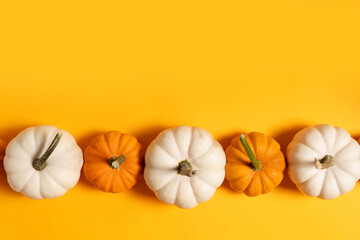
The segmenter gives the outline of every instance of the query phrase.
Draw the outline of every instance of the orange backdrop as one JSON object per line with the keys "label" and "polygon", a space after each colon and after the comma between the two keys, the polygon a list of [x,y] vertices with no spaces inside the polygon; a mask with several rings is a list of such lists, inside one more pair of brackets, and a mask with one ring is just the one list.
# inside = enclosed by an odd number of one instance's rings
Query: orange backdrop
{"label": "orange backdrop", "polygon": [[[183,124],[206,128],[225,147],[230,144],[230,139],[240,132],[260,131],[277,139],[284,150],[295,133],[303,127],[319,123],[327,123],[344,127],[354,136],[359,136],[360,68],[360,2],[353,0],[321,0],[187,1],[144,0],[126,1],[19,1],[0,2],[0,97],[1,103],[0,136],[8,141],[27,126],[49,124],[55,125],[72,133],[83,150],[96,134],[110,130],[116,130],[135,135],[146,147],[162,129]],[[0,226],[2,239],[170,239],[251,239],[359,239],[360,205],[360,183],[351,192],[334,200],[324,201],[301,194],[286,176],[281,185],[269,194],[253,198],[232,191],[226,182],[218,190],[212,199],[188,211],[160,203],[142,180],[132,189],[119,194],[104,193],[92,187],[82,176],[78,184],[59,199],[34,201],[12,191],[4,178],[0,179]]]}

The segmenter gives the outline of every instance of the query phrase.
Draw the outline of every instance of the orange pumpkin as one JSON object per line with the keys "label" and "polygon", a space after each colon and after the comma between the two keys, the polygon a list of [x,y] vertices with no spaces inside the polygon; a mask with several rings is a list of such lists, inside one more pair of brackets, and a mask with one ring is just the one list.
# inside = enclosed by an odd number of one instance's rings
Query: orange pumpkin
{"label": "orange pumpkin", "polygon": [[84,156],[84,173],[88,181],[101,190],[107,192],[117,193],[129,189],[135,185],[139,176],[142,172],[143,166],[142,146],[134,136],[129,135],[114,131],[101,134],[95,137],[85,151]]}
{"label": "orange pumpkin", "polygon": [[280,145],[272,138],[256,132],[252,132],[246,135],[243,134],[234,138],[231,143],[231,144],[226,150],[227,163],[226,164],[226,178],[229,182],[230,185],[235,191],[242,192],[249,196],[256,196],[260,194],[264,194],[269,192],[279,185],[283,178],[283,172],[286,165],[284,156],[280,149]]}
{"label": "orange pumpkin", "polygon": [[7,145],[7,144],[4,140],[0,139],[0,179],[4,177],[5,175],[6,177],[6,173],[4,169],[3,160],[5,156],[5,152]]}

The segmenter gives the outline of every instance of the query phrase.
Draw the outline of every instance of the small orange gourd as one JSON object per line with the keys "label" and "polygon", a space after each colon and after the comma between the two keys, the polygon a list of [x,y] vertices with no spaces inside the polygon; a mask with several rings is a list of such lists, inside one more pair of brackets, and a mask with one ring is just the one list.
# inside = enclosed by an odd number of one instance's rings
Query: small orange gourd
{"label": "small orange gourd", "polygon": [[102,191],[116,193],[126,190],[134,186],[143,169],[143,161],[142,146],[135,137],[115,131],[111,131],[104,134],[101,134],[95,137],[86,149],[84,155],[84,173],[87,180]]}
{"label": "small orange gourd", "polygon": [[280,149],[280,145],[272,138],[257,132],[252,132],[246,135],[243,134],[234,138],[231,143],[231,144],[226,150],[227,163],[226,164],[226,178],[229,182],[230,185],[235,191],[242,192],[249,196],[256,196],[260,194],[264,194],[269,192],[279,185],[283,178],[283,172],[285,168],[285,159],[283,154]]}
{"label": "small orange gourd", "polygon": [[5,156],[5,152],[7,145],[7,144],[4,140],[0,139],[0,179],[4,177],[5,175],[6,177],[6,173],[4,168],[3,161]]}

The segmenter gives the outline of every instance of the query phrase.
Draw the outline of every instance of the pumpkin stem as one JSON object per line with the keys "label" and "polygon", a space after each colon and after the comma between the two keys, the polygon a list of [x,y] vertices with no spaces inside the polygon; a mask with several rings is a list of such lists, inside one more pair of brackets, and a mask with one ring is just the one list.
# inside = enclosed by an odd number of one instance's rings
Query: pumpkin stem
{"label": "pumpkin stem", "polygon": [[117,169],[119,172],[120,170],[119,168],[121,164],[125,161],[126,157],[122,154],[118,157],[114,156],[115,157],[111,157],[108,161],[110,167],[114,169]]}
{"label": "pumpkin stem", "polygon": [[47,160],[53,152],[57,146],[62,136],[61,134],[57,133],[50,145],[43,155],[39,158],[34,160],[32,164],[35,170],[40,171],[44,169],[47,165],[46,160],[47,162]]}
{"label": "pumpkin stem", "polygon": [[334,166],[335,162],[335,158],[333,156],[329,155],[325,155],[322,159],[318,160],[319,159],[315,159],[315,166],[316,168],[321,170],[322,169],[326,169],[331,167]]}
{"label": "pumpkin stem", "polygon": [[251,161],[250,167],[255,171],[258,171],[262,169],[262,162],[257,159],[256,158],[248,143],[244,134],[241,134],[240,137],[240,141],[246,152],[248,156]]}
{"label": "pumpkin stem", "polygon": [[194,170],[190,162],[186,159],[182,161],[178,164],[177,172],[178,174],[190,177],[192,177],[196,174],[196,170]]}

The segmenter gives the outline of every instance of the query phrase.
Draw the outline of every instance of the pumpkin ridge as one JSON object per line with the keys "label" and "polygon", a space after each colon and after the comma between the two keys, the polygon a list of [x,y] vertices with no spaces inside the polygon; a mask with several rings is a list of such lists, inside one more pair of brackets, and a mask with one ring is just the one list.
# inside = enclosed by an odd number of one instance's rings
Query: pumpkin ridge
{"label": "pumpkin ridge", "polygon": [[317,170],[319,171],[315,173],[309,177],[305,180],[303,181],[298,181],[294,183],[299,184],[304,184],[310,180],[312,178],[318,175],[319,174],[321,174],[321,171],[327,171],[325,170]]}
{"label": "pumpkin ridge", "polygon": [[323,181],[322,186],[322,187],[318,196],[325,194],[322,192],[326,189],[324,189],[326,180],[329,176],[331,172],[332,175],[332,173],[331,169],[325,169],[326,172],[325,172]]}
{"label": "pumpkin ridge", "polygon": [[[121,164],[123,167],[127,167],[132,168],[134,166],[136,166],[140,164],[141,165],[143,165],[142,159],[136,155],[137,156],[135,156],[130,155],[126,156],[126,160]],[[129,161],[126,161],[127,160]]]}
{"label": "pumpkin ridge", "polygon": [[[266,188],[264,187],[268,187],[268,184],[265,183],[263,178],[263,174],[261,172],[263,171],[259,171],[257,176],[259,177],[261,184],[260,183],[261,189],[261,194],[264,194],[270,192],[271,190],[270,191],[266,191]],[[271,189],[274,187],[270,186]]]}
{"label": "pumpkin ridge", "polygon": [[[231,179],[227,178],[228,181],[237,181],[242,179],[243,178],[244,178],[243,174],[242,176]],[[251,180],[253,177],[255,176],[251,176]],[[255,175],[255,172],[254,173]]]}
{"label": "pumpkin ridge", "polygon": [[[130,149],[128,149],[128,151],[121,153],[126,156],[127,160],[131,162],[141,162],[141,160],[139,156],[141,153],[142,145],[138,142],[136,142],[134,146]],[[124,164],[126,162],[125,160]]]}
{"label": "pumpkin ridge", "polygon": [[24,148],[22,144],[18,141],[16,140],[18,139],[14,139],[12,142],[18,145],[18,150],[19,148],[23,150],[23,152],[31,159],[35,157],[25,149],[27,148]]}
{"label": "pumpkin ridge", "polygon": [[[254,146],[253,140],[249,137],[248,133],[247,135],[244,134],[246,138],[246,140],[251,150],[256,158],[258,158],[258,156],[256,150]],[[241,151],[244,155],[246,159],[249,159],[249,163],[251,163],[251,161],[249,157],[246,152],[245,148],[243,147],[241,143],[240,138],[241,135],[239,135],[238,138],[239,138],[236,142],[240,147],[239,149],[235,144],[235,148]]]}
{"label": "pumpkin ridge", "polygon": [[41,183],[45,181],[41,181],[41,179],[43,175],[47,175],[51,180],[59,186],[66,192],[67,190],[67,188],[55,178],[53,177],[54,176],[48,173],[50,172],[46,171],[42,171],[40,175],[40,182],[39,180],[40,186],[40,194],[41,194],[43,198],[46,194],[43,194],[43,191],[41,185],[42,187]]}
{"label": "pumpkin ridge", "polygon": [[244,193],[245,193],[250,196],[256,196],[260,194],[258,193],[254,195],[250,195],[250,187],[252,187],[252,184],[256,184],[254,182],[257,178],[257,173],[256,171],[254,175],[251,179],[251,180],[248,185],[244,191]]}
{"label": "pumpkin ridge", "polygon": [[174,160],[178,163],[180,160],[176,158],[171,154],[163,147],[159,144],[156,144],[156,146],[157,146],[164,152]]}
{"label": "pumpkin ridge", "polygon": [[[84,166],[84,170],[86,167],[87,171],[84,171],[86,177],[90,182],[94,182],[98,181],[99,178],[104,175],[108,175],[106,174],[109,170],[106,168],[98,168],[90,167],[92,166],[87,164]],[[90,173],[91,172],[90,176],[88,176],[89,172],[89,169],[91,170]],[[91,175],[91,179],[90,177]]]}
{"label": "pumpkin ridge", "polygon": [[283,171],[279,171],[279,173],[276,174],[279,174],[280,172],[281,175],[280,181],[278,181],[275,179],[274,178],[272,175],[268,175],[270,174],[266,171],[262,171],[261,173],[261,177],[265,177],[268,178],[273,185],[272,188],[274,188],[280,184],[283,178]]}
{"label": "pumpkin ridge", "polygon": [[[334,178],[340,193],[340,194],[344,194],[347,192],[343,192],[342,189],[339,184],[339,177],[336,172],[337,171],[333,171],[337,169],[336,168],[334,169],[332,169],[333,176]],[[348,175],[350,174],[345,173]],[[341,168],[340,171],[342,171]],[[350,176],[353,178],[351,175]]]}
{"label": "pumpkin ridge", "polygon": [[[178,128],[174,128],[170,131],[173,131],[174,137],[177,143],[177,146],[179,150],[179,152],[184,160],[188,155],[189,157],[189,150],[191,145],[192,129],[191,127],[185,126],[181,126]],[[181,136],[182,134],[180,133],[184,132],[185,130],[187,134],[186,133],[183,139]],[[183,147],[185,149],[183,149],[179,147]],[[182,143],[183,141],[183,144],[179,144]],[[185,140],[186,138],[186,142]]]}
{"label": "pumpkin ridge", "polygon": [[[251,140],[252,145],[253,149],[253,152],[257,160],[258,159],[260,161],[259,159],[264,158],[269,150],[269,138],[263,134],[256,132],[252,132],[248,134],[248,135]],[[258,144],[259,140],[257,140],[257,138],[260,139],[262,144]],[[266,149],[266,151],[263,150]]]}
{"label": "pumpkin ridge", "polygon": [[[242,163],[227,163],[225,167],[226,173],[226,178],[230,181],[235,181],[239,179],[244,178],[245,175],[251,175],[252,178],[255,173],[248,165],[241,162]],[[236,172],[236,175],[240,177],[231,178],[231,179],[229,178],[230,172]],[[231,175],[233,175],[232,173]]]}
{"label": "pumpkin ridge", "polygon": [[[54,149],[54,151],[49,157],[47,161],[47,163],[53,162],[55,158],[60,158],[59,153],[61,156],[61,158],[65,158],[64,156],[66,156],[66,158],[71,158],[72,156],[69,154],[75,154],[75,151],[72,150],[78,149],[80,148],[76,145],[73,145],[73,146],[69,148],[65,151],[59,152],[61,151],[55,151]],[[64,154],[68,154],[71,156],[69,156]]]}
{"label": "pumpkin ridge", "polygon": [[[11,174],[20,172],[28,169],[28,166],[24,166],[22,165],[23,168],[18,167],[14,170],[10,169],[12,170],[7,169],[6,172],[7,174]],[[16,157],[11,156],[7,156],[8,161],[11,161],[11,159],[16,159]],[[4,163],[3,161],[3,167],[4,165]],[[5,171],[5,167],[4,167],[4,171]],[[0,163],[1,165],[1,160]]]}
{"label": "pumpkin ridge", "polygon": [[113,149],[112,148],[114,154],[115,150],[116,149],[117,149],[118,149],[121,143],[122,139],[124,135],[124,134],[113,131],[112,131],[115,136],[112,138],[112,142],[115,142],[110,146],[114,146],[115,148],[115,149]]}
{"label": "pumpkin ridge", "polygon": [[[249,184],[241,184],[243,185],[236,183],[238,180],[233,180],[235,181],[228,180],[228,182],[231,188],[235,191],[240,193],[244,193],[248,185]],[[239,185],[241,186],[246,185],[245,187],[241,188],[240,189]]]}
{"label": "pumpkin ridge", "polygon": [[142,163],[141,159],[135,155],[136,156],[130,155],[125,155],[127,156],[123,155],[127,158],[125,160],[121,165],[124,167],[130,167],[130,169],[133,165],[137,165]]}
{"label": "pumpkin ridge", "polygon": [[217,186],[214,186],[203,179],[200,174],[197,174],[197,175],[199,178],[210,186],[214,188],[217,188]]}
{"label": "pumpkin ridge", "polygon": [[56,177],[55,178],[53,174],[50,174],[50,171],[42,171],[41,174],[47,174],[52,179],[59,185],[64,189],[66,190],[67,188],[68,187],[64,186],[62,182]]}
{"label": "pumpkin ridge", "polygon": [[[126,134],[122,134],[121,139],[121,141],[119,141],[119,145],[117,150],[119,154],[127,155],[130,151],[131,152],[135,145],[136,145],[137,141],[138,140],[134,137]],[[131,142],[135,142],[134,141],[136,142],[134,145],[130,145]]]}
{"label": "pumpkin ridge", "polygon": [[[267,193],[269,192],[265,192],[265,184],[267,188],[271,188],[270,190],[271,192],[271,189],[275,188],[277,185],[278,184],[274,183],[274,180],[268,176],[265,172],[266,171],[263,171],[259,172],[261,183],[262,189],[262,194]],[[268,181],[267,181],[264,179],[268,179]],[[269,181],[270,183],[270,184],[268,183]]]}
{"label": "pumpkin ridge", "polygon": [[112,132],[108,132],[103,135],[104,137],[105,142],[108,147],[108,149],[109,149],[112,156],[115,156],[116,155],[115,150],[113,147],[112,141],[115,139],[117,139],[117,137],[114,137],[113,134],[115,135],[115,132],[111,131]]}
{"label": "pumpkin ridge", "polygon": [[[311,176],[306,180],[305,181],[296,183],[297,184],[301,185],[305,184],[311,179],[320,174],[323,174],[324,176],[323,182],[324,181],[325,181],[326,172],[318,171],[320,172],[318,172],[315,174],[314,174]],[[321,188],[318,195],[321,193],[322,188]],[[322,171],[326,171],[328,170],[324,170]]]}
{"label": "pumpkin ridge", "polygon": [[65,169],[69,169],[74,170],[78,169],[78,167],[74,165],[70,166],[65,166],[67,167],[55,164],[58,162],[56,161],[54,162],[53,160],[51,163],[52,168],[53,167]]}
{"label": "pumpkin ridge", "polygon": [[[334,146],[336,145],[335,143],[339,144],[338,142],[338,138],[341,137],[345,137],[342,134],[344,133],[346,136],[348,140],[345,145],[340,147],[342,148],[338,149],[335,153],[335,151],[333,152],[334,156],[349,144],[352,138],[349,133],[345,131],[345,130],[338,127],[335,127],[336,129],[337,138],[335,140]],[[334,148],[331,150],[335,150]]]}
{"label": "pumpkin ridge", "polygon": [[[191,153],[190,151],[191,147],[194,143],[193,143],[195,138],[197,135],[192,133],[192,137],[190,142],[191,142],[192,145],[189,145],[189,152],[188,157],[193,160],[198,159],[204,155],[202,154],[206,154],[209,149],[213,146],[214,142],[218,142],[210,135],[212,139],[211,140],[211,144],[204,150],[200,154],[196,154],[199,156],[192,156],[194,155],[194,150],[192,154]],[[203,131],[199,128],[193,128],[193,131],[198,131],[200,136],[205,135],[210,133],[207,132],[201,132]],[[196,150],[195,152],[197,152],[200,150]]]}
{"label": "pumpkin ridge", "polygon": [[329,153],[330,149],[328,149],[327,143],[324,136],[320,130],[316,127],[313,127],[313,129],[319,133],[324,143],[326,150],[327,153],[328,151]]}
{"label": "pumpkin ridge", "polygon": [[349,138],[349,141],[342,147],[333,154],[333,155],[336,159],[336,155],[338,154],[346,148],[351,142],[351,139],[353,138]]}
{"label": "pumpkin ridge", "polygon": [[172,129],[171,132],[173,134],[171,134],[173,137],[176,147],[176,149],[178,149],[180,157],[182,155],[180,151],[180,149],[179,145],[175,136],[174,129]]}
{"label": "pumpkin ridge", "polygon": [[[237,156],[232,158],[236,159],[237,160],[232,163],[236,163],[240,162],[244,163],[249,164],[251,163],[251,161],[247,155],[246,153],[245,153],[240,149],[235,146],[231,145],[226,149],[226,152],[225,150],[226,155],[230,155],[231,153],[231,149],[233,149],[240,153],[242,155],[239,157]],[[248,160],[249,161],[244,161],[244,159]]]}
{"label": "pumpkin ridge", "polygon": [[[256,132],[252,132],[246,135],[249,139],[248,143],[252,151],[256,158],[257,159],[259,159],[261,154],[258,152],[260,151],[257,146],[258,145],[257,142],[256,138],[260,136],[261,136],[262,140],[265,139],[260,133]],[[267,145],[267,142],[266,143]]]}
{"label": "pumpkin ridge", "polygon": [[[129,171],[127,168],[123,167],[120,166],[120,173],[121,171],[126,174],[119,174],[121,175],[127,175],[127,179],[128,178],[136,179],[136,176],[135,176],[130,172]],[[122,176],[124,177],[126,176]]]}
{"label": "pumpkin ridge", "polygon": [[[359,179],[356,177],[355,177],[347,171],[344,169],[342,168],[344,167],[340,167],[342,166],[338,164],[337,166],[336,163],[334,167],[336,167],[342,171],[353,177],[355,179]],[[355,180],[357,181],[359,180]]]}
{"label": "pumpkin ridge", "polygon": [[194,134],[193,133],[194,129],[192,127],[190,133],[190,135],[191,133],[190,138],[188,149],[187,155],[190,156],[190,146],[192,146],[193,142]]}
{"label": "pumpkin ridge", "polygon": [[171,181],[175,180],[173,179],[177,177],[177,174],[170,175],[173,171],[169,170],[165,170],[159,169],[150,168],[147,170],[154,171],[163,171],[167,172],[167,175],[168,173],[170,177],[171,176],[168,181],[165,182],[162,186],[157,188],[153,188],[153,186],[148,186],[154,191],[159,191],[161,189]]}
{"label": "pumpkin ridge", "polygon": [[192,194],[194,199],[195,199],[196,203],[198,203],[196,199],[196,197],[194,193],[190,183],[189,182],[191,181],[189,180],[185,180],[181,181],[178,181],[177,189],[176,193],[175,202],[173,202],[177,205],[179,205],[178,200],[179,199],[178,196],[180,195],[179,192],[181,188],[180,187],[179,188],[180,184],[190,184]]}
{"label": "pumpkin ridge", "polygon": [[269,145],[266,146],[267,150],[263,157],[263,160],[260,161],[266,162],[272,159],[274,159],[280,156],[281,155],[283,156],[280,145],[278,143],[275,139],[270,138],[270,140],[269,143],[268,141]]}
{"label": "pumpkin ridge", "polygon": [[170,184],[171,181],[176,181],[176,188],[174,201],[170,204],[175,204],[177,197],[177,196],[179,189],[179,185],[180,181],[178,180],[177,176],[173,178],[167,183],[162,187],[160,188],[155,192],[157,196],[159,195],[157,195],[159,191],[163,191],[161,190],[166,187],[169,183]]}
{"label": "pumpkin ridge", "polygon": [[113,179],[112,184],[110,190],[111,192],[115,193],[123,191],[127,189],[128,189],[125,185],[124,181],[121,177],[121,175],[117,174],[113,174]]}
{"label": "pumpkin ridge", "polygon": [[[43,144],[42,145],[42,149],[39,148],[35,155],[35,158],[39,158],[46,152],[52,141],[57,133],[60,133],[60,131],[58,128],[54,127],[53,126],[51,133],[46,134],[46,136]],[[36,138],[35,133],[40,134],[37,132],[41,132],[41,128],[34,128],[34,143],[36,142]],[[54,151],[55,153],[58,151]],[[60,134],[63,135],[63,133]],[[59,143],[60,145],[60,142]]]}
{"label": "pumpkin ridge", "polygon": [[312,152],[317,153],[315,154],[319,156],[320,159],[322,154],[312,148],[306,144],[302,142],[298,141],[295,141],[294,144],[300,144],[311,150]]}
{"label": "pumpkin ridge", "polygon": [[[250,176],[247,174],[244,176],[239,177],[231,180],[227,178],[228,181],[230,185],[235,191],[244,193],[250,184],[255,174],[255,172],[251,170],[253,172],[252,175],[253,176]],[[241,189],[239,189],[239,183],[235,183],[240,181],[240,186],[246,186]]]}
{"label": "pumpkin ridge", "polygon": [[105,134],[100,134],[99,136],[98,143],[95,144],[95,146],[99,147],[99,145],[106,149],[108,155],[111,156],[113,155],[109,145],[108,144],[107,140],[106,139]]}
{"label": "pumpkin ridge", "polygon": [[[194,188],[193,183],[191,178],[189,181],[189,182],[192,192],[196,202],[199,203],[200,203],[199,196],[195,194],[194,189],[193,191]],[[200,182],[201,181],[203,180],[199,178]],[[204,183],[206,184],[205,181]]]}
{"label": "pumpkin ridge", "polygon": [[100,151],[93,147],[89,146],[85,151],[84,155],[88,163],[99,162],[107,162],[109,158],[106,154],[106,153]]}
{"label": "pumpkin ridge", "polygon": [[[284,157],[281,157],[280,154],[281,154],[280,152],[278,158],[266,159],[268,160],[262,160],[263,164],[263,168],[277,170],[285,171],[284,170],[286,166]],[[261,162],[261,159],[260,160]]]}
{"label": "pumpkin ridge", "polygon": [[332,142],[331,146],[328,146],[328,140],[327,140],[329,137],[324,136],[323,132],[321,131],[317,128],[316,128],[321,134],[324,140],[327,150],[328,153],[331,152],[335,144],[336,140],[337,133],[337,129],[335,127],[331,126],[331,129],[333,129],[335,133],[333,137],[334,137],[334,141]]}
{"label": "pumpkin ridge", "polygon": [[29,180],[36,174],[38,174],[34,171],[31,175],[30,173],[29,176],[26,180],[25,182],[24,180],[25,183],[20,189],[18,192],[22,192],[30,182]]}
{"label": "pumpkin ridge", "polygon": [[110,188],[107,190],[112,193],[117,193],[119,190],[119,182],[120,182],[119,178],[119,174],[112,174],[112,178],[110,182],[109,180],[110,184]]}
{"label": "pumpkin ridge", "polygon": [[138,174],[136,175],[132,174],[127,171],[124,171],[125,168],[123,168],[119,171],[122,171],[123,169],[123,173],[126,173],[120,175],[123,180],[123,183],[125,187],[125,189],[128,189],[135,185],[137,181],[137,178]]}
{"label": "pumpkin ridge", "polygon": [[108,176],[112,174],[97,174],[95,178],[92,179],[91,183],[98,188],[103,191],[104,191],[108,190],[104,188],[106,188],[106,184],[103,183],[108,181],[105,181],[107,180],[105,179],[110,177]]}
{"label": "pumpkin ridge", "polygon": [[212,142],[212,144],[201,154],[195,158],[192,158],[193,161],[196,162],[196,160],[201,158],[202,157],[206,154],[207,154],[209,150],[211,150],[214,144],[214,142]]}
{"label": "pumpkin ridge", "polygon": [[111,174],[104,175],[105,179],[104,177],[103,184],[101,184],[107,193],[108,192],[109,192],[112,187],[113,183],[114,177],[115,174],[111,173]]}
{"label": "pumpkin ridge", "polygon": [[[172,133],[170,134],[172,137],[173,142],[174,142],[176,147],[175,148],[178,154],[178,156],[181,156],[180,150],[174,134],[173,129],[170,131]],[[184,159],[179,159],[182,160]],[[175,159],[177,159],[176,157]]]}

